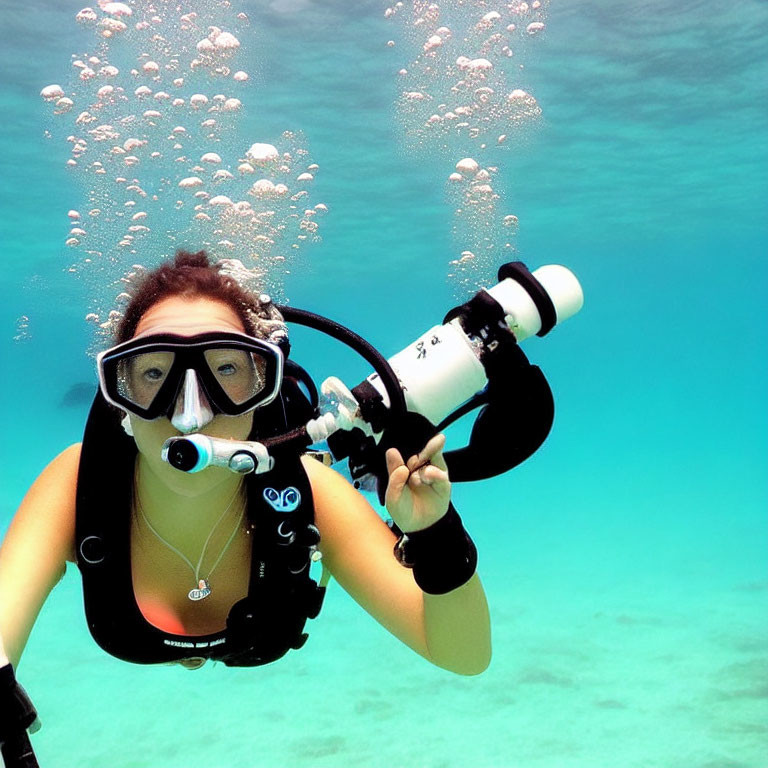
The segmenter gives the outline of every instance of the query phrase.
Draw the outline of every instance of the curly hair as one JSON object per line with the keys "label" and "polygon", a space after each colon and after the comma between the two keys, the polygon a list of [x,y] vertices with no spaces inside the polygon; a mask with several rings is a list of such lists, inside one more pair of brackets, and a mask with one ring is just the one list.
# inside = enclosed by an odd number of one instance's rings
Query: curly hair
{"label": "curly hair", "polygon": [[217,300],[231,307],[240,319],[247,334],[270,341],[283,347],[286,354],[289,349],[287,327],[280,312],[266,295],[257,295],[245,289],[227,270],[228,265],[224,262],[211,264],[205,251],[201,250],[195,253],[179,250],[172,262],[167,262],[144,276],[137,285],[116,330],[115,341],[121,343],[133,337],[140,320],[150,307],[169,296],[202,297]]}

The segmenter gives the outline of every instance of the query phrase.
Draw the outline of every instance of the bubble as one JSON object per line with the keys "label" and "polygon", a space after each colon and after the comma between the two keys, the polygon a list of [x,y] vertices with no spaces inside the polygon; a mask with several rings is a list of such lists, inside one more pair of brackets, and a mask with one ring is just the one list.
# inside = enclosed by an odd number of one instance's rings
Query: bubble
{"label": "bubble", "polygon": [[214,41],[215,48],[220,51],[231,52],[239,48],[240,44],[239,40],[233,35],[227,32],[223,32],[217,36]]}
{"label": "bubble", "polygon": [[273,145],[264,143],[254,143],[246,152],[246,156],[251,162],[260,165],[264,165],[279,158],[279,154],[277,150]]}
{"label": "bubble", "polygon": [[275,185],[270,179],[262,178],[254,183],[249,191],[249,194],[259,197],[267,197],[272,196],[275,192]]}
{"label": "bubble", "polygon": [[62,114],[67,112],[74,106],[74,102],[70,99],[66,97],[63,97],[56,102],[55,114]]}
{"label": "bubble", "polygon": [[178,187],[185,189],[189,189],[203,186],[203,180],[196,176],[194,176],[185,178],[178,182]]}
{"label": "bubble", "polygon": [[132,9],[126,4],[118,2],[110,2],[105,4],[99,3],[102,10],[104,12],[111,15],[128,17],[132,15]]}
{"label": "bubble", "polygon": [[477,58],[470,61],[467,68],[474,72],[484,72],[492,69],[493,67],[492,62],[485,58]]}
{"label": "bubble", "polygon": [[453,172],[455,173],[451,173],[449,177],[449,181],[454,182],[459,182],[463,180],[464,179],[463,175],[457,172]]}
{"label": "bubble", "polygon": [[297,179],[297,181],[310,181],[314,180],[314,176],[310,173],[304,173],[300,174]]}
{"label": "bubble", "polygon": [[532,22],[526,27],[526,31],[528,35],[534,35],[544,30],[545,28],[545,24],[540,22]]}
{"label": "bubble", "polygon": [[23,314],[18,317],[15,324],[16,332],[12,340],[20,342],[28,341],[31,337],[29,330],[29,317]]}
{"label": "bubble", "polygon": [[[71,77],[78,80],[83,70],[94,69],[111,85],[108,91],[103,80],[88,90],[84,80],[75,86],[73,99],[80,105],[80,120],[65,118],[78,136],[72,139],[72,159],[77,159],[89,150],[80,177],[88,186],[89,199],[104,209],[101,222],[88,220],[88,236],[70,232],[70,238],[101,245],[99,238],[111,240],[95,260],[92,275],[101,277],[138,247],[149,229],[127,229],[158,221],[152,230],[176,248],[186,225],[193,223],[200,244],[215,257],[217,249],[265,263],[273,258],[270,249],[283,240],[286,253],[299,239],[315,239],[315,211],[308,197],[301,207],[308,206],[302,218],[290,199],[289,180],[301,178],[295,185],[309,183],[317,169],[295,135],[285,132],[280,139],[245,152],[239,160],[228,140],[242,102],[218,86],[219,93],[208,89],[212,77],[231,77],[237,82],[246,82],[250,76],[242,70],[225,66],[226,58],[240,46],[238,29],[226,26],[227,0],[195,13],[182,14],[177,5],[164,3],[141,7],[125,0],[137,17],[154,7],[159,13],[147,35],[143,22],[135,25],[142,34],[125,35],[106,44],[96,35],[98,56],[81,55]],[[162,157],[159,148],[164,148],[165,166],[151,177],[147,170],[162,168],[158,163],[145,164],[146,157]],[[161,127],[168,134],[159,134],[150,126],[164,119],[175,121]],[[195,108],[200,118],[186,129],[183,123]],[[164,214],[153,218],[151,207],[138,211],[136,203],[143,208],[157,202],[155,210]],[[174,106],[173,118],[163,112],[166,100]],[[128,137],[143,141],[142,147],[124,144]],[[215,8],[218,27],[207,26]],[[250,176],[258,170],[255,193],[247,194],[254,186]],[[181,88],[174,97],[161,89]],[[203,44],[201,52],[195,46],[203,38],[213,46]],[[230,195],[214,195],[216,189],[226,189]],[[95,313],[104,321],[106,313],[100,308]],[[209,182],[222,185],[206,191]],[[77,274],[87,274],[80,263]],[[295,199],[309,195],[303,190]],[[172,145],[179,151],[168,154]],[[167,151],[161,144],[169,140]]]}
{"label": "bubble", "polygon": [[78,23],[85,23],[94,22],[97,20],[98,16],[92,8],[88,7],[83,9],[77,14],[75,18]]}
{"label": "bubble", "polygon": [[127,29],[127,25],[123,22],[117,19],[107,18],[103,18],[99,23],[99,27],[103,30],[102,34],[108,37],[123,32]]}
{"label": "bubble", "polygon": [[60,85],[53,84],[43,88],[40,93],[42,98],[49,101],[57,100],[64,96],[64,92]]}
{"label": "bubble", "polygon": [[474,175],[478,171],[479,165],[477,161],[472,158],[465,158],[456,163],[456,170],[461,173]]}

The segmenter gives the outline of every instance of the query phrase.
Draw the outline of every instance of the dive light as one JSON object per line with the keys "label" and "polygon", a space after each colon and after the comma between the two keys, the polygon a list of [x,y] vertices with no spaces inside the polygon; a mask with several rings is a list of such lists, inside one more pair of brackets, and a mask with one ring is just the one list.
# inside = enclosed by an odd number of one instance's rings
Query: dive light
{"label": "dive light", "polygon": [[[316,417],[286,435],[263,442],[234,441],[197,434],[171,438],[163,445],[162,458],[181,470],[195,473],[210,465],[225,467],[240,474],[269,472],[274,463],[269,448],[290,443],[305,447],[332,437],[328,444],[336,461],[350,456],[350,471],[363,475],[368,468],[371,443],[375,448],[395,414],[418,414],[439,430],[473,408],[484,406],[474,426],[469,448],[454,452],[454,467],[448,466],[455,479],[478,479],[503,472],[527,458],[541,445],[550,430],[554,413],[551,392],[541,371],[529,363],[517,344],[533,335],[543,336],[583,308],[583,291],[575,275],[563,265],[545,265],[531,273],[522,262],[511,262],[500,267],[496,286],[479,291],[470,301],[448,312],[441,325],[435,325],[387,361],[362,338],[329,319],[289,307],[278,307],[287,320],[310,326],[346,343],[371,362],[376,371],[351,390],[339,379],[331,376],[323,382]],[[494,430],[514,430],[519,442],[503,460],[478,449]],[[345,436],[355,432],[367,441],[368,448],[356,437],[351,445]],[[466,472],[458,468],[459,459],[467,468]],[[527,411],[539,411],[538,420]],[[358,466],[353,471],[352,457]]]}
{"label": "dive light", "polygon": [[[436,425],[455,409],[484,388],[488,382],[488,375],[482,360],[485,353],[495,349],[494,327],[486,330],[489,321],[473,322],[472,313],[479,314],[480,310],[471,304],[479,298],[490,297],[499,307],[498,313],[518,343],[534,335],[545,335],[551,328],[576,314],[583,307],[583,294],[580,284],[571,271],[561,265],[546,265],[532,272],[502,268],[500,276],[507,274],[497,285],[486,291],[482,290],[465,307],[469,308],[463,316],[459,313],[447,322],[429,329],[408,346],[388,360],[400,381],[409,411],[420,413]],[[385,406],[389,408],[389,397],[377,373],[366,379],[378,392]],[[328,387],[325,382],[320,390],[327,396],[332,396],[337,385],[332,381]]]}

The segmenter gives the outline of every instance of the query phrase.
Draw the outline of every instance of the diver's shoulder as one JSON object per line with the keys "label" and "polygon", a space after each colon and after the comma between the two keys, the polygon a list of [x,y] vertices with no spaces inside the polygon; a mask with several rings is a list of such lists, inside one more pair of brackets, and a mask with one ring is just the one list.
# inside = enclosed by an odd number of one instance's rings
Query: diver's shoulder
{"label": "diver's shoulder", "polygon": [[59,453],[53,460],[49,466],[58,465],[63,470],[67,470],[74,469],[76,472],[79,465],[82,447],[82,443],[78,442],[69,446]]}
{"label": "diver's shoulder", "polygon": [[82,442],[78,442],[72,444],[66,448],[57,456],[55,460],[60,459],[71,461],[79,461],[82,448]]}
{"label": "diver's shoulder", "polygon": [[47,481],[55,484],[62,483],[67,485],[72,484],[76,484],[79,467],[82,443],[74,443],[66,448],[53,458],[38,477],[38,481]]}

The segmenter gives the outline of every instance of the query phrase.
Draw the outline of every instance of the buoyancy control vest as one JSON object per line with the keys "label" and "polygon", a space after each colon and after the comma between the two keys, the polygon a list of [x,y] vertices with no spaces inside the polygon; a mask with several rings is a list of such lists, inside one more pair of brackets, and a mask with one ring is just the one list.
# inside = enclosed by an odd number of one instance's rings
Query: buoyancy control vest
{"label": "buoyancy control vest", "polygon": [[[103,649],[122,660],[145,664],[173,662],[197,656],[222,661],[229,666],[255,666],[269,663],[304,645],[306,620],[318,616],[325,592],[310,576],[310,559],[320,538],[314,523],[314,510],[310,482],[296,452],[277,455],[274,470],[262,475],[246,476],[247,517],[252,533],[252,553],[248,595],[231,607],[224,631],[204,636],[173,635],[154,626],[145,619],[134,597],[130,559],[130,526],[134,469],[137,452],[135,441],[121,430],[118,413],[97,393],[85,430],[77,483],[76,536],[77,565],[82,575],[86,618],[92,636]],[[312,410],[295,382],[288,383],[285,396],[276,400],[269,415],[285,422],[286,408]],[[256,418],[262,425],[270,423],[270,418]]]}

